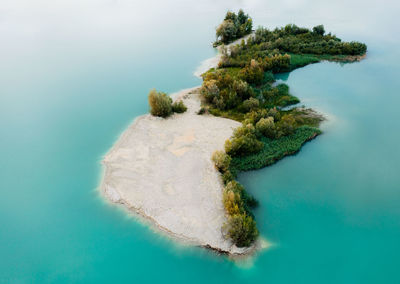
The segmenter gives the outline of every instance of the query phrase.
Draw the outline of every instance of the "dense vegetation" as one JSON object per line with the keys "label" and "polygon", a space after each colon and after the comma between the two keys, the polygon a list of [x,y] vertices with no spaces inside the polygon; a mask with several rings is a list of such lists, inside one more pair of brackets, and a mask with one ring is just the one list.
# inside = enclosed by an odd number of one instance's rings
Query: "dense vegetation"
{"label": "dense vegetation", "polygon": [[252,19],[248,15],[243,12],[243,10],[239,10],[238,14],[230,11],[227,12],[225,17],[222,23],[217,27],[216,31],[216,35],[217,39],[213,46],[221,44],[226,44],[231,42],[248,34],[252,32]]}
{"label": "dense vegetation", "polygon": [[150,108],[150,112],[152,115],[161,117],[165,118],[175,112],[178,113],[182,113],[186,111],[187,109],[185,105],[184,105],[182,101],[175,102],[173,103],[171,98],[165,93],[162,92],[158,92],[154,89],[149,92],[148,96],[148,100]]}
{"label": "dense vegetation", "polygon": [[[237,45],[222,49],[222,57],[217,69],[211,69],[203,74],[203,84],[201,90],[203,101],[202,113],[207,112],[214,115],[225,117],[239,121],[243,125],[234,130],[232,137],[225,142],[225,151],[214,152],[212,159],[221,176],[225,186],[223,196],[224,206],[229,219],[224,228],[225,234],[239,247],[250,246],[259,235],[251,208],[257,205],[256,200],[247,194],[244,188],[235,179],[238,172],[257,169],[270,165],[288,155],[296,153],[305,142],[314,138],[321,133],[318,127],[323,118],[312,110],[293,106],[300,102],[298,98],[290,94],[289,87],[285,84],[276,84],[273,73],[289,71],[321,60],[344,61],[353,61],[365,54],[367,48],[365,44],[357,42],[343,42],[333,34],[326,34],[323,25],[316,26],[312,30],[291,25],[271,31],[261,27],[256,30],[254,35]],[[223,23],[217,28],[217,43],[228,43],[251,31],[241,28],[245,20],[252,20],[240,10],[238,15],[228,11]],[[240,14],[242,20],[238,20]]]}

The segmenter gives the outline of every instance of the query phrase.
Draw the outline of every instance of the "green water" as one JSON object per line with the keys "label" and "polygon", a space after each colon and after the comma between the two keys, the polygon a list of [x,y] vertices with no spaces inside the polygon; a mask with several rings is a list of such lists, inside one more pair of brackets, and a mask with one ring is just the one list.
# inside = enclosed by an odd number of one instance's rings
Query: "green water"
{"label": "green water", "polygon": [[[134,2],[124,1],[17,1],[5,0],[0,9],[0,191],[0,283],[329,283],[399,283],[400,221],[399,132],[400,75],[399,40],[393,30],[398,6],[393,2],[336,1],[332,4],[319,1],[272,3],[261,1],[245,1],[235,4],[230,1],[173,1],[166,3],[159,1]],[[344,39],[365,41],[369,48],[367,60],[354,64],[319,63],[279,76],[306,105],[328,114],[329,120],[323,126],[324,134],[306,145],[298,155],[287,158],[272,167],[240,175],[240,180],[261,203],[255,213],[260,230],[272,246],[249,261],[238,264],[200,248],[181,247],[140,224],[121,210],[104,202],[96,190],[101,176],[101,158],[135,116],[147,112],[146,93],[153,87],[170,92],[200,84],[192,74],[201,61],[215,54],[209,44],[213,39],[213,30],[227,8],[243,7],[254,16],[254,22],[272,27],[292,22],[309,27],[321,23]]]}

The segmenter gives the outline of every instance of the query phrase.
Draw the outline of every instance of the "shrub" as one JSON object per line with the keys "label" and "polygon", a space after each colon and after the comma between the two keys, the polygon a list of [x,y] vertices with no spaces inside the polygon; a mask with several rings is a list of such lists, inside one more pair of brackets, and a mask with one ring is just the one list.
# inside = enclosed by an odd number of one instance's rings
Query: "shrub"
{"label": "shrub", "polygon": [[219,96],[220,91],[217,85],[217,81],[212,79],[210,80],[204,80],[200,93],[203,95],[207,102],[213,102],[214,98],[218,98]]}
{"label": "shrub", "polygon": [[180,102],[174,102],[172,105],[172,111],[176,113],[184,113],[187,109],[188,108],[184,105],[183,101],[178,101]]}
{"label": "shrub", "polygon": [[256,129],[265,136],[269,138],[274,138],[275,136],[275,125],[273,117],[269,117],[267,118],[262,118],[258,121],[256,125]]}
{"label": "shrub", "polygon": [[324,27],[323,25],[320,25],[313,27],[313,33],[319,35],[323,36],[325,33]]}
{"label": "shrub", "polygon": [[148,100],[150,107],[150,113],[155,116],[164,117],[164,118],[169,116],[172,112],[172,99],[164,93],[160,92],[158,92],[154,89],[149,92],[148,99]]}
{"label": "shrub", "polygon": [[262,142],[258,141],[256,135],[255,127],[251,124],[247,124],[237,128],[234,131],[233,137],[225,142],[225,149],[226,153],[232,156],[241,156],[257,152],[261,150],[263,146]]}
{"label": "shrub", "polygon": [[244,213],[242,214],[237,214],[229,217],[226,230],[227,230],[227,235],[230,237],[237,247],[246,247],[251,245],[255,241],[259,234],[257,229],[256,224],[253,218]]}
{"label": "shrub", "polygon": [[202,106],[199,110],[198,112],[197,110],[197,114],[200,115],[204,114],[206,111],[207,110],[203,107]]}
{"label": "shrub", "polygon": [[226,172],[229,168],[231,160],[231,158],[229,155],[222,151],[215,151],[212,156],[212,161],[213,161],[216,168],[221,172]]}
{"label": "shrub", "polygon": [[277,125],[278,131],[277,137],[283,136],[285,136],[293,134],[296,128],[296,121],[292,114],[286,114],[288,115],[284,115],[278,123]]}
{"label": "shrub", "polygon": [[250,111],[258,108],[260,104],[258,99],[254,98],[250,98],[244,101],[243,102],[243,108],[244,108],[246,112],[248,112]]}
{"label": "shrub", "polygon": [[222,174],[222,178],[223,182],[225,185],[230,182],[234,180],[234,175],[228,170],[226,171]]}
{"label": "shrub", "polygon": [[243,203],[240,197],[240,193],[237,193],[230,190],[225,190],[223,194],[223,202],[225,210],[230,216],[237,214],[243,213]]}
{"label": "shrub", "polygon": [[276,107],[269,109],[268,112],[268,116],[269,116],[273,117],[275,122],[280,120],[281,118],[281,116],[279,112],[276,108]]}
{"label": "shrub", "polygon": [[268,117],[268,113],[266,109],[259,109],[259,110],[248,112],[245,116],[245,120],[253,124],[255,124],[262,118]]}
{"label": "shrub", "polygon": [[240,71],[241,78],[247,82],[251,84],[257,84],[255,85],[261,84],[264,78],[264,74],[263,70],[259,64],[256,60],[252,59],[249,65],[244,68]]}

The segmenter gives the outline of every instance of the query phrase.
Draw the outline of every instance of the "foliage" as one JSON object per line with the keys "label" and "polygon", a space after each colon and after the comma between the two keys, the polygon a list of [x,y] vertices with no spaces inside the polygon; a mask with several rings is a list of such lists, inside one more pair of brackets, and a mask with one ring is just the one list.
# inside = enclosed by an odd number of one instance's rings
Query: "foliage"
{"label": "foliage", "polygon": [[242,156],[260,151],[264,145],[257,139],[255,128],[252,124],[247,124],[237,128],[234,131],[232,138],[225,142],[225,152],[233,157],[236,156]]}
{"label": "foliage", "polygon": [[323,25],[320,25],[313,27],[313,33],[318,35],[323,36],[325,34],[325,30]]}
{"label": "foliage", "polygon": [[206,111],[207,110],[203,107],[201,107],[197,112],[198,115],[201,115],[205,113]]}
{"label": "foliage", "polygon": [[241,78],[245,81],[251,84],[259,84],[263,81],[264,77],[264,73],[262,68],[258,62],[253,59],[251,61],[249,66],[247,66],[240,71]]}
{"label": "foliage", "polygon": [[172,99],[166,94],[162,92],[158,92],[154,89],[152,89],[149,93],[148,97],[148,101],[150,106],[150,113],[155,116],[164,117],[164,118],[169,116],[172,112]]}
{"label": "foliage", "polygon": [[267,118],[261,118],[256,124],[256,129],[265,136],[269,138],[275,138],[276,134],[276,130],[274,121],[273,117],[269,117]]}
{"label": "foliage", "polygon": [[322,132],[319,129],[308,126],[300,126],[292,135],[280,137],[279,139],[272,139],[264,137],[261,140],[264,146],[260,152],[250,155],[233,157],[231,164],[231,172],[235,174],[240,171],[247,171],[262,168],[271,165],[286,156],[294,154],[299,151],[302,145],[306,142],[314,138]]}
{"label": "foliage", "polygon": [[227,234],[233,241],[237,247],[246,247],[252,244],[259,234],[254,219],[250,216],[244,213],[245,214],[237,214],[229,217],[227,226],[226,231],[227,229]]}
{"label": "foliage", "polygon": [[248,15],[243,12],[243,10],[239,10],[237,16],[234,12],[228,11],[226,14],[224,21],[218,26],[216,30],[216,34],[217,40],[214,45],[222,44],[226,44],[246,35],[252,32],[252,19]]}
{"label": "foliage", "polygon": [[[312,139],[321,133],[318,127],[323,118],[311,110],[297,107],[287,108],[300,102],[298,98],[290,94],[289,87],[285,84],[275,84],[274,73],[287,72],[306,65],[326,60],[346,62],[354,60],[366,53],[367,48],[365,44],[357,42],[345,42],[330,33],[326,33],[322,24],[309,29],[290,24],[273,30],[261,27],[245,41],[228,48],[222,47],[222,56],[217,68],[213,68],[203,74],[203,84],[200,92],[204,98],[203,106],[210,114],[240,121],[242,125],[234,130],[232,137],[225,142],[225,152],[214,153],[213,159],[225,185],[223,196],[224,207],[229,217],[226,226],[226,233],[237,246],[249,246],[258,235],[254,217],[249,209],[258,203],[254,198],[247,194],[244,188],[234,180],[238,172],[261,168],[272,164],[286,156],[296,153],[305,142]],[[217,44],[230,42],[251,31],[251,19],[240,10],[239,13],[227,12],[223,23],[217,28]]]}
{"label": "foliage", "polygon": [[176,113],[184,113],[187,109],[188,108],[184,105],[183,101],[178,101],[180,102],[174,102],[172,105],[172,111]]}
{"label": "foliage", "polygon": [[247,112],[258,108],[260,104],[259,100],[255,98],[250,98],[244,101],[243,102],[243,107],[245,110]]}
{"label": "foliage", "polygon": [[212,161],[213,161],[216,168],[221,172],[226,172],[229,168],[231,160],[231,157],[228,155],[223,151],[215,151],[212,156]]}

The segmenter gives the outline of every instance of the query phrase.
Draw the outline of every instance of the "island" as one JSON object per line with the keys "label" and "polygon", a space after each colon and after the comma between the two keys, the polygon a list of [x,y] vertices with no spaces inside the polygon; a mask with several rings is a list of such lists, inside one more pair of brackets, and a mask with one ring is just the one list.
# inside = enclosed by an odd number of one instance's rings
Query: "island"
{"label": "island", "polygon": [[216,30],[217,38],[213,45],[219,49],[219,54],[202,65],[202,71],[196,71],[203,79],[203,85],[169,95],[152,89],[148,96],[151,113],[136,118],[103,159],[104,173],[100,188],[105,197],[112,202],[122,204],[126,209],[139,215],[167,235],[190,245],[202,246],[232,256],[249,255],[264,246],[252,210],[258,203],[236,179],[239,172],[263,168],[299,151],[304,143],[313,139],[322,133],[319,126],[325,117],[314,110],[299,105],[300,100],[291,94],[286,84],[276,82],[274,74],[285,72],[324,60],[348,63],[358,61],[366,56],[367,45],[357,42],[344,42],[333,34],[327,33],[322,25],[309,29],[291,24],[272,30],[262,27],[253,30],[252,19],[241,10],[237,14],[229,11]]}

